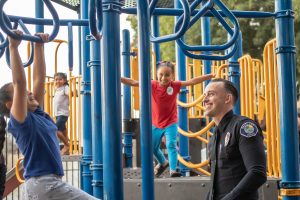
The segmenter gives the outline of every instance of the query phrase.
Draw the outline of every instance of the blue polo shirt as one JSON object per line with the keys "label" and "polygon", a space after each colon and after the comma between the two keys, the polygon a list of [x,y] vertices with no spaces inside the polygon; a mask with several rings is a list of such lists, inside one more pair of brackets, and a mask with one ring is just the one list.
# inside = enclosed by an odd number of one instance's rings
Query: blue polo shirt
{"label": "blue polo shirt", "polygon": [[28,112],[27,116],[24,122],[20,124],[10,113],[10,120],[8,124],[8,131],[13,135],[20,150],[24,156],[24,160],[23,162],[25,171],[24,172],[24,177],[26,180],[30,178],[50,174],[55,174],[59,176],[63,176],[64,172],[63,171],[62,163],[60,154],[59,145],[58,139],[56,134],[57,128],[55,124],[48,114],[47,114],[38,107],[35,112]]}

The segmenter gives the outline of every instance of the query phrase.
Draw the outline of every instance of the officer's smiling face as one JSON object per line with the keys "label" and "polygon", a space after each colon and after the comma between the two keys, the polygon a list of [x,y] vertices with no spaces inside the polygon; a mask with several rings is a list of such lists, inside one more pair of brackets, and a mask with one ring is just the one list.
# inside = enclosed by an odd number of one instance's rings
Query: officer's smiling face
{"label": "officer's smiling face", "polygon": [[219,117],[217,116],[223,117],[225,110],[226,110],[227,113],[227,109],[223,109],[228,105],[226,104],[228,104],[226,96],[227,96],[227,94],[223,85],[225,83],[219,82],[212,82],[211,84],[210,82],[206,88],[205,87],[203,104],[204,106],[204,115],[210,117]]}

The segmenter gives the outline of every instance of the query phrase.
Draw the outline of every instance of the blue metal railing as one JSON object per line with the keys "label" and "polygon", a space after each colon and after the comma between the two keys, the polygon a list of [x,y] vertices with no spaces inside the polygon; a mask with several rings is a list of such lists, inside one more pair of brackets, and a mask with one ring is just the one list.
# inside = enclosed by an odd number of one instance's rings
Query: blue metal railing
{"label": "blue metal railing", "polygon": [[[182,20],[180,22],[180,28],[173,33],[173,34],[156,37],[151,34],[150,39],[151,43],[152,42],[158,43],[171,41],[179,38],[184,35],[184,33],[188,30],[190,17],[190,9],[189,4],[187,0],[180,0],[180,2],[182,6],[184,11],[182,15],[181,16]],[[152,0],[152,1],[149,7],[150,13],[151,16],[154,11],[155,5],[157,4],[158,0]],[[179,24],[178,22],[177,24]]]}
{"label": "blue metal railing", "polygon": [[1,42],[0,47],[1,50],[5,48],[5,46],[6,48],[8,44],[8,40],[6,37],[5,39],[3,35],[0,31],[0,38]]}
{"label": "blue metal railing", "polygon": [[[295,40],[294,21],[293,0],[276,0],[275,3],[276,16],[275,20],[276,32],[276,51],[278,70],[278,90],[279,94],[280,128],[281,161],[282,173],[282,179],[278,187],[282,190],[291,190],[294,192],[300,189],[299,170],[299,142],[297,124],[297,111],[296,82],[296,49]],[[281,196],[283,200],[299,200],[300,198],[291,194]]]}
{"label": "blue metal railing", "polygon": [[102,1],[100,0],[96,0],[98,2],[95,2],[95,0],[91,0],[89,2],[89,26],[91,34],[93,35],[95,39],[100,40],[102,36],[101,37],[101,33],[103,22],[103,18]]}
{"label": "blue metal railing", "polygon": [[[53,25],[53,20],[51,19],[35,18],[19,16],[9,15],[8,16],[11,22],[17,22],[20,18],[26,24],[43,25]],[[72,26],[89,26],[89,22],[88,19],[60,19],[59,21],[59,25],[62,26],[68,26],[68,23],[71,22],[72,24]]]}
{"label": "blue metal railing", "polygon": [[[212,0],[210,0],[208,1],[201,7],[193,17],[189,24],[189,25],[188,29],[189,28],[202,16],[208,12],[210,8],[212,8],[214,1]],[[197,7],[198,6],[199,6],[202,1],[203,0],[197,0],[199,1],[194,1],[190,7],[192,13]],[[175,30],[177,30],[178,29],[178,25],[181,23],[182,19],[182,17],[180,17],[177,21],[176,25],[175,26]]]}
{"label": "blue metal railing", "polygon": [[0,59],[2,57],[5,51],[5,46],[7,46],[8,42],[8,40],[4,38],[3,34],[0,32],[0,42],[1,40],[0,49]]}
{"label": "blue metal railing", "polygon": [[[81,30],[81,63],[82,81],[81,85],[82,85],[81,89],[82,101],[82,120],[83,142],[83,153],[81,165],[82,167],[82,189],[89,194],[93,194],[92,181],[93,175],[91,169],[90,171],[90,166],[92,162],[92,136],[91,131],[92,133],[91,114],[91,75],[90,68],[88,68],[87,64],[90,59],[90,44],[87,40],[87,36],[89,35],[89,31],[88,27],[82,27]],[[88,19],[88,1],[82,1],[80,5],[80,15],[81,19]]]}
{"label": "blue metal railing", "polygon": [[[43,42],[41,38],[37,36],[29,35],[31,34],[26,33],[21,36],[19,36],[13,32],[12,31],[10,27],[8,26],[7,22],[4,18],[4,14],[3,7],[7,0],[4,0],[0,1],[0,26],[4,33],[5,33],[9,36],[15,39],[24,40],[35,42]],[[57,13],[50,0],[43,0],[46,6],[49,10],[53,18],[53,24],[54,24],[52,32],[49,37],[49,39],[50,41],[54,39],[58,33],[59,29],[59,18]]]}
{"label": "blue metal railing", "polygon": [[[1,39],[0,49],[5,49],[3,48],[7,47],[8,43],[8,39],[6,38],[4,41],[4,37],[1,32],[1,36],[3,37],[3,40]],[[8,23],[11,27],[10,21],[6,14],[4,13],[3,12],[3,17],[6,23]],[[2,52],[2,54],[1,57],[3,54]]]}
{"label": "blue metal railing", "polygon": [[69,71],[73,71],[73,33],[72,24],[70,21],[68,24],[68,59]]}
{"label": "blue metal railing", "polygon": [[[181,48],[185,55],[195,59],[216,60],[224,60],[229,58],[235,54],[236,48],[235,42],[237,41],[239,33],[240,28],[237,20],[231,11],[227,9],[227,7],[219,0],[214,0],[212,1],[208,1],[203,7],[207,8],[208,10],[209,8],[211,12],[219,21],[231,36],[231,37],[226,44],[220,45],[202,45],[192,46],[185,44],[182,38],[176,40],[177,43]],[[192,53],[189,51],[215,51],[226,50],[230,48],[231,47],[233,47],[224,55],[211,55],[203,54],[199,53],[199,54]],[[233,30],[232,29],[223,18],[216,9],[212,7],[208,7],[212,5],[210,4],[213,3],[217,5],[234,25]],[[190,23],[190,27],[202,16],[208,11],[204,9],[200,9],[200,10],[192,19]],[[175,28],[175,30],[178,26],[176,23]],[[191,8],[194,8],[194,4],[193,7]]]}
{"label": "blue metal railing", "polygon": [[[33,62],[34,54],[33,42],[30,43],[31,46],[30,51],[30,55],[28,61],[27,61],[24,63],[23,64],[24,67],[30,66]],[[26,26],[25,25],[22,21],[23,20],[19,20],[18,23],[14,23],[14,26],[11,28],[16,29],[19,24],[21,28],[24,32],[24,33],[29,35],[30,33]],[[8,66],[10,67],[10,52],[8,46],[6,49],[6,61]]]}
{"label": "blue metal railing", "polygon": [[[132,158],[132,137],[133,133],[128,127],[128,123],[129,125],[131,118],[132,120],[131,113],[131,90],[130,86],[126,85],[123,85],[123,96],[122,100],[123,124],[124,129],[123,133],[124,143],[125,165],[125,167],[130,167],[130,169],[133,165]],[[130,77],[130,34],[129,30],[126,29],[122,31],[122,61],[123,77]]]}

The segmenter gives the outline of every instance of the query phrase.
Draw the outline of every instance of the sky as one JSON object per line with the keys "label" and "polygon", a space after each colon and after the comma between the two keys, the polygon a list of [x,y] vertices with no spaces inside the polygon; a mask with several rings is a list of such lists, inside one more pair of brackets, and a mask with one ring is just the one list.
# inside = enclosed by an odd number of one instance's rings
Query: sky
{"label": "sky", "polygon": [[[9,0],[4,6],[4,10],[6,14],[11,15],[21,16],[28,17],[35,17],[35,0]],[[47,72],[47,76],[54,76],[54,57],[55,53],[56,43],[47,43],[45,47],[45,52]],[[58,51],[58,71],[68,72],[68,64],[67,57],[68,49],[66,44],[62,44]],[[5,54],[0,59],[0,87],[4,84],[8,82],[12,81],[11,75],[11,71],[8,66],[5,59]],[[52,2],[58,14],[60,19],[76,19],[79,17],[75,11],[71,10]],[[78,28],[73,26],[74,56],[74,68],[73,73],[74,75],[78,74]],[[27,41],[21,43],[19,50],[23,63],[27,61]],[[126,15],[122,14],[120,18],[121,30],[126,29],[131,30],[130,23],[126,21]],[[59,32],[56,38],[59,39],[67,40],[67,26],[61,26]],[[35,33],[35,26],[31,25],[26,25],[32,35]],[[45,18],[51,19],[51,16],[47,9],[45,5],[44,11]],[[45,33],[52,33],[52,26],[45,26]]]}

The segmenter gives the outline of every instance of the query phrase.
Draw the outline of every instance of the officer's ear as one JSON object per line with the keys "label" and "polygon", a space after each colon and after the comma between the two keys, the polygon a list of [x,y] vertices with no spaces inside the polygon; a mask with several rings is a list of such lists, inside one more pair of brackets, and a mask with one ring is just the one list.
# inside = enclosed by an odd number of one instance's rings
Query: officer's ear
{"label": "officer's ear", "polygon": [[225,98],[225,102],[226,104],[231,103],[232,103],[233,99],[233,98],[232,94],[228,93],[227,93]]}

